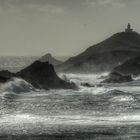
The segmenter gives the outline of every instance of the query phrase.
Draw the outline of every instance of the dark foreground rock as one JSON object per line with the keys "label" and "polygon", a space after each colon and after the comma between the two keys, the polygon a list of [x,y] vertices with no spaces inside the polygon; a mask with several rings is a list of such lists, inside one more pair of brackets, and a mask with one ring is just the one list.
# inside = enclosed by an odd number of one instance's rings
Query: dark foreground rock
{"label": "dark foreground rock", "polygon": [[81,83],[81,86],[88,87],[95,87],[95,85],[92,85],[88,83]]}
{"label": "dark foreground rock", "polygon": [[93,87],[103,87],[103,84],[98,84],[92,85],[88,83],[81,83],[81,86],[92,88]]}
{"label": "dark foreground rock", "polygon": [[43,62],[37,61],[35,62],[26,68],[17,73],[16,75],[21,78],[32,84],[34,87],[42,89],[72,89],[76,88],[75,84],[67,82],[59,78],[55,72],[53,65],[48,63],[49,62]]}
{"label": "dark foreground rock", "polygon": [[2,70],[4,71],[0,71],[0,83],[4,83],[11,79],[11,78],[15,77],[15,74],[10,72],[7,70]]}
{"label": "dark foreground rock", "polygon": [[14,77],[21,78],[28,82],[28,83],[32,84],[33,87],[40,89],[77,89],[76,85],[74,83],[70,83],[63,80],[58,77],[54,69],[53,65],[46,62],[35,61],[34,63],[22,70],[16,73],[12,73],[8,71],[1,71],[0,74],[0,82],[2,83],[6,82],[12,78]]}

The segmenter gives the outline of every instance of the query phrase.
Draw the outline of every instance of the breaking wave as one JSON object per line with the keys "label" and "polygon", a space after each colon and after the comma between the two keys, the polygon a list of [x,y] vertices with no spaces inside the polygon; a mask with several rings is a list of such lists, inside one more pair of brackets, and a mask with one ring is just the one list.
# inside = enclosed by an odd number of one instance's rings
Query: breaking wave
{"label": "breaking wave", "polygon": [[7,92],[18,93],[22,93],[29,92],[33,90],[34,90],[34,89],[31,84],[30,84],[24,80],[22,79],[16,78],[14,78],[9,81],[5,83],[0,85],[0,88],[1,92]]}
{"label": "breaking wave", "polygon": [[93,84],[97,84],[101,82],[108,74],[107,71],[106,73],[98,74],[76,74],[68,73],[70,74],[61,73],[60,72],[59,77],[65,80],[76,83],[78,85],[80,85],[82,83],[88,83],[92,85]]}

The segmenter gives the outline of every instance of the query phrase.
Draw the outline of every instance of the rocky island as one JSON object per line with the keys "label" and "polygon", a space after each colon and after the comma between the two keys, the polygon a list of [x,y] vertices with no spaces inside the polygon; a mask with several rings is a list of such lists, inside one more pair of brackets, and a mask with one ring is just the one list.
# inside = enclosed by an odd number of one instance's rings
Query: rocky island
{"label": "rocky island", "polygon": [[53,65],[46,62],[35,61],[35,62],[31,64],[31,65],[16,73],[12,73],[8,71],[0,71],[0,83],[4,83],[8,81],[12,78],[16,77],[17,78],[21,78],[28,82],[29,83],[34,87],[38,89],[47,89],[45,90],[52,89],[75,89],[77,88],[75,84],[74,83],[70,83],[65,81],[58,77],[54,69]]}
{"label": "rocky island", "polygon": [[136,76],[140,75],[140,57],[135,57],[126,61],[122,64],[114,68],[109,75],[108,78],[103,81],[103,83],[119,83],[128,82],[132,81],[132,76]]}
{"label": "rocky island", "polygon": [[49,53],[45,54],[47,55],[42,56],[39,60],[39,61],[44,62],[48,62],[53,65],[55,66],[61,64],[62,62],[61,61],[56,59]]}
{"label": "rocky island", "polygon": [[112,71],[113,69],[126,61],[135,57],[139,57],[140,55],[140,35],[132,29],[131,28],[130,24],[128,24],[128,25],[124,32],[120,32],[113,35],[109,38],[103,41],[102,42],[92,46],[87,49],[82,53],[74,57],[73,57],[61,64],[56,67],[56,70],[61,72],[74,73],[100,73],[108,71]]}

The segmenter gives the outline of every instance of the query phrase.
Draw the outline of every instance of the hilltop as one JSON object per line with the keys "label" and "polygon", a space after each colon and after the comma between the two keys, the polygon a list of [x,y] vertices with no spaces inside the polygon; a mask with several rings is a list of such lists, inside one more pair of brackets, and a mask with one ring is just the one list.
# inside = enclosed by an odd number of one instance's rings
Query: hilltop
{"label": "hilltop", "polygon": [[78,55],[69,59],[63,63],[56,67],[58,72],[79,72],[83,73],[92,72],[90,73],[96,72],[94,73],[99,72],[110,71],[117,66],[134,57],[140,56],[140,35],[136,32],[132,31],[132,28],[129,32],[129,28],[128,30],[127,28],[125,32],[120,32],[113,35],[107,39],[101,42],[86,49],[85,51]]}
{"label": "hilltop", "polygon": [[56,59],[53,57],[51,57],[53,56],[49,53],[45,55],[40,58],[39,61],[44,62],[49,62],[51,64],[55,66],[61,64],[62,62],[61,61]]}

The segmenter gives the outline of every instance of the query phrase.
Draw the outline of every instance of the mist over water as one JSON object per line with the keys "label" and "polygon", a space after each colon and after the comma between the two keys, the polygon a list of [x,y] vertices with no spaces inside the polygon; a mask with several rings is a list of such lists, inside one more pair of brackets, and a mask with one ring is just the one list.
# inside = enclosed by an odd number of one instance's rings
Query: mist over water
{"label": "mist over water", "polygon": [[[121,84],[113,84],[105,85],[101,87],[96,86],[99,82],[103,80],[107,73],[99,74],[101,75],[87,74],[66,74],[62,73],[58,75],[64,79],[76,83],[80,90],[51,90],[47,91],[43,90],[37,90],[33,88],[30,84],[23,80],[19,79],[14,79],[0,86],[0,139],[32,139],[47,139],[52,140],[61,139],[96,140],[120,140],[118,139],[127,140],[136,140],[140,139],[140,92],[139,77],[136,77],[134,82],[127,83]],[[91,84],[95,86],[89,87],[82,86],[81,84],[86,82]]]}

